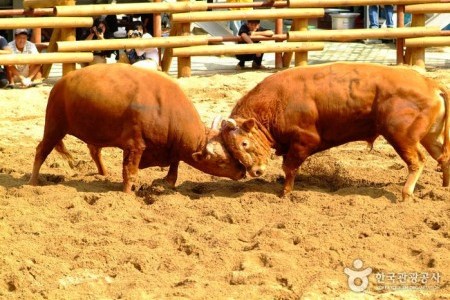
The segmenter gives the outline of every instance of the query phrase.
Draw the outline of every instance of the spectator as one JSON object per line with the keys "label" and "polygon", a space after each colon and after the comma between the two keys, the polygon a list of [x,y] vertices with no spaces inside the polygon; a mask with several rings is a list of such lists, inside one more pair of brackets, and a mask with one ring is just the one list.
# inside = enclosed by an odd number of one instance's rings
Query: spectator
{"label": "spectator", "polygon": [[[129,62],[134,66],[152,69],[159,70],[159,52],[157,48],[146,48],[142,49],[125,49]],[[140,21],[134,21],[131,28],[128,33],[128,38],[139,38],[148,39],[152,38],[152,35],[148,33],[144,33],[143,23]]]}
{"label": "spectator", "polygon": [[[7,74],[8,80],[10,85],[14,85],[15,80],[20,80],[22,85],[26,87],[30,86],[34,83],[41,81],[42,77],[41,69],[42,65],[34,64],[28,65],[11,65],[7,66]],[[27,29],[16,29],[14,32],[14,40],[8,44],[8,45],[14,54],[37,54],[39,53],[34,43],[28,41],[28,35],[29,33]]]}
{"label": "spectator", "polygon": [[[259,43],[259,41],[253,42],[250,36],[264,36],[269,37],[273,35],[273,31],[262,27],[260,27],[260,20],[248,20],[246,23],[242,25],[238,33],[241,37],[243,41],[240,41],[239,44],[246,43],[250,44],[255,43]],[[245,61],[253,61],[252,68],[259,69],[266,68],[262,65],[263,53],[257,53],[255,54],[246,54],[236,55],[236,57],[239,61],[238,66],[237,64],[236,69],[240,70],[245,67]]]}
{"label": "spectator", "polygon": [[[379,23],[379,6],[377,5],[373,5],[369,6],[369,16],[370,28],[375,29],[377,29],[381,27]],[[386,23],[387,28],[392,28],[394,27],[393,14],[394,8],[393,10],[393,5],[384,5],[384,11]]]}
{"label": "spectator", "polygon": [[[113,38],[113,34],[110,31],[105,21],[98,19],[94,21],[94,26],[90,28],[88,35],[83,39],[87,40],[98,40],[109,39]],[[101,63],[105,63],[107,62],[106,58],[111,56],[115,51],[111,50],[105,50],[101,51],[93,51],[94,56],[94,60],[88,64],[90,65]]]}
{"label": "spectator", "polygon": [[[6,39],[2,36],[0,34],[0,49],[1,53],[0,54],[8,54],[12,52],[8,45],[8,43]],[[3,66],[0,66],[0,88],[4,88],[8,86],[8,82],[9,84],[7,77],[6,72],[3,68]]]}

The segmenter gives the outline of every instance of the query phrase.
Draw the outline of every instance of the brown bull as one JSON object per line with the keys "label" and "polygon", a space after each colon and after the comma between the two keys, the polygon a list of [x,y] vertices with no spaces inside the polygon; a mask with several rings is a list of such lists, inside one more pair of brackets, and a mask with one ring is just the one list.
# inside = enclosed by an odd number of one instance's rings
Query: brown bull
{"label": "brown bull", "polygon": [[262,176],[270,155],[271,148],[276,148],[276,154],[283,156],[283,169],[286,175],[282,196],[292,191],[296,174],[300,166],[309,155],[349,142],[362,140],[372,143],[380,134],[388,141],[408,166],[408,176],[402,191],[403,201],[412,196],[416,183],[423,169],[425,157],[418,146],[422,144],[432,157],[440,163],[443,173],[443,185],[448,187],[450,170],[449,159],[450,150],[449,133],[450,112],[448,91],[411,69],[391,67],[372,64],[335,63],[318,66],[300,67],[276,73],[261,82],[238,102],[232,111],[229,120],[222,122],[222,134],[225,143],[230,152],[245,165],[251,176]]}
{"label": "brown bull", "polygon": [[123,149],[123,191],[130,192],[139,168],[146,168],[152,166],[170,166],[166,179],[173,187],[176,183],[179,162],[183,161],[196,168],[212,175],[227,177],[237,180],[245,176],[245,168],[222,147],[219,129],[206,129],[193,105],[186,97],[176,82],[161,73],[149,71],[123,64],[99,64],[71,72],[56,83],[50,94],[47,106],[43,139],[37,146],[33,170],[29,183],[35,186],[38,182],[38,174],[41,166],[50,152],[55,148],[67,158],[71,159],[61,139],[68,133],[87,143],[91,154],[100,174],[106,173],[101,157],[101,147],[117,147]]}

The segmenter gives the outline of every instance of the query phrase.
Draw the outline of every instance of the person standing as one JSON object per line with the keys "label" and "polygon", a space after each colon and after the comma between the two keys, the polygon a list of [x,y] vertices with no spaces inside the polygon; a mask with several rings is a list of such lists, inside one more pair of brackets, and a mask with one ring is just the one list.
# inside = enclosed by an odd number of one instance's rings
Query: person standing
{"label": "person standing", "polygon": [[[380,7],[377,5],[372,5],[370,6],[369,7],[369,16],[370,28],[373,29],[377,29],[381,27],[379,23],[379,15]],[[384,5],[384,11],[386,23],[387,28],[393,28],[394,26],[393,15],[394,9],[393,5]]]}
{"label": "person standing", "polygon": [[[20,80],[22,85],[26,87],[30,86],[33,82],[40,81],[42,78],[41,67],[43,66],[39,64],[26,64],[22,65],[9,65],[6,67],[9,84],[14,85],[15,80]],[[7,45],[12,51],[13,54],[37,54],[39,53],[34,43],[28,41],[28,37],[29,33],[27,29],[16,29],[14,32],[14,40]]]}

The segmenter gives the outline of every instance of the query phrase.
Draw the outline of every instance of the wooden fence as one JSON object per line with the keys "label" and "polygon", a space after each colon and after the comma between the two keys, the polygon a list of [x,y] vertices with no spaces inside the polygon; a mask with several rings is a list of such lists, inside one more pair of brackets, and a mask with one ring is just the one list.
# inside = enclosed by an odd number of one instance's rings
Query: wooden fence
{"label": "wooden fence", "polygon": [[[243,3],[222,3],[188,2],[165,3],[157,2],[124,4],[74,5],[74,0],[24,0],[24,9],[0,11],[0,29],[31,28],[54,28],[52,36],[47,49],[48,53],[27,57],[8,54],[0,55],[0,64],[27,63],[31,62],[48,64],[44,74],[48,74],[50,63],[63,62],[63,75],[75,68],[75,62],[88,62],[93,60],[92,51],[101,50],[116,50],[130,48],[157,47],[165,49],[161,64],[163,71],[168,71],[173,57],[178,57],[178,77],[187,77],[191,75],[191,57],[230,54],[248,54],[260,52],[271,52],[276,54],[276,68],[288,67],[295,54],[295,65],[306,65],[308,61],[308,51],[324,50],[324,41],[344,41],[378,38],[397,39],[397,64],[404,63],[425,66],[425,47],[450,46],[450,34],[437,28],[425,27],[425,13],[450,13],[450,0],[298,0],[278,1],[265,9],[255,9],[264,6],[263,2]],[[389,4],[397,5],[397,20],[398,28],[374,29],[355,29],[308,31],[308,23],[310,19],[316,19],[325,16],[325,7],[335,7],[376,5]],[[155,13],[155,37],[151,39],[125,39],[82,41],[75,41],[75,27],[92,27],[93,17],[108,14],[136,14],[138,13]],[[239,41],[241,37],[229,36],[216,37],[204,36],[192,36],[190,30],[192,22],[239,20],[240,19],[275,19],[275,35],[269,38],[265,37],[253,38],[257,40],[273,41],[269,43],[250,44],[216,45],[220,42]],[[160,16],[162,12],[171,14],[171,29],[169,37],[161,37],[161,29]],[[412,28],[403,28],[404,12],[412,14]],[[293,19],[291,29],[287,34],[282,31],[282,19]],[[229,8],[242,8],[251,6],[254,10],[222,10]]]}

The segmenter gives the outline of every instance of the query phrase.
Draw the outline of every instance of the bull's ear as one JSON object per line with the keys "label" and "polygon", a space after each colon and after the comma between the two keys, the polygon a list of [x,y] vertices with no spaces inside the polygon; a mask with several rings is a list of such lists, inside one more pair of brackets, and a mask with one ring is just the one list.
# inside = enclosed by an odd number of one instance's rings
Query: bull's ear
{"label": "bull's ear", "polygon": [[229,119],[223,120],[222,121],[221,125],[222,129],[228,128],[232,130],[237,128],[237,125],[235,120],[230,118]]}
{"label": "bull's ear", "polygon": [[208,154],[202,153],[204,152],[198,151],[200,152],[196,152],[192,154],[192,157],[195,162],[199,162],[209,159],[211,156]]}
{"label": "bull's ear", "polygon": [[256,120],[252,118],[250,119],[249,119],[243,122],[241,126],[242,129],[247,132],[250,132],[256,124]]}

